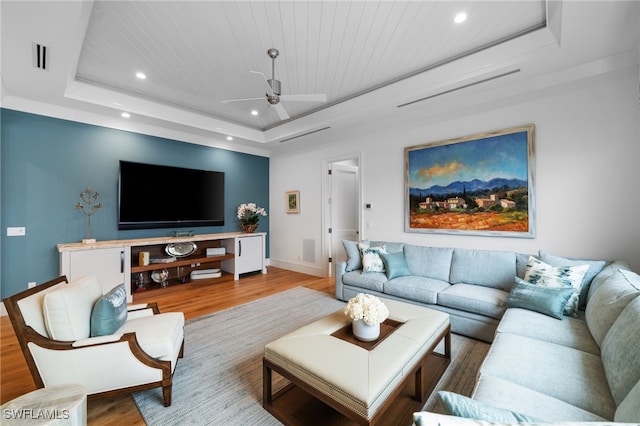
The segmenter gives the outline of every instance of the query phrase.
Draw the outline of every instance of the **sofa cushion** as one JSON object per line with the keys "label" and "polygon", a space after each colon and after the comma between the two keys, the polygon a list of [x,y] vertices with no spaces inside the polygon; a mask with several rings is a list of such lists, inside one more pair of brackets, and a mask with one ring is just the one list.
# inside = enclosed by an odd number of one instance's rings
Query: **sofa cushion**
{"label": "sofa cushion", "polygon": [[387,276],[382,272],[368,273],[363,273],[360,271],[353,271],[346,273],[342,277],[343,284],[379,292],[383,292],[384,285],[388,280]]}
{"label": "sofa cushion", "polygon": [[571,266],[563,266],[555,267],[544,262],[534,257],[530,257],[527,264],[524,280],[540,286],[551,287],[572,287],[574,291],[565,307],[564,311],[564,315],[577,316],[579,297],[584,276],[589,268],[589,265]]}
{"label": "sofa cushion", "polygon": [[480,374],[474,390],[473,399],[499,407],[516,411],[525,415],[534,416],[556,424],[560,412],[563,421],[570,421],[591,422],[608,420],[589,411],[543,393],[534,390],[528,387],[514,383],[506,379],[500,378],[485,374]]}
{"label": "sofa cushion", "polygon": [[414,275],[432,278],[448,282],[449,280],[453,250],[452,248],[446,248],[430,247],[411,245],[405,245],[404,250],[405,258],[410,269]]}
{"label": "sofa cushion", "polygon": [[384,245],[379,247],[374,247],[362,248],[362,258],[363,272],[367,273],[370,272],[384,272],[384,264],[380,256],[381,253],[386,253],[386,249]]}
{"label": "sofa cushion", "polygon": [[506,309],[502,307],[502,303],[509,294],[505,291],[493,288],[467,284],[455,284],[444,290],[438,294],[438,303],[439,305],[488,316],[500,320]]}
{"label": "sofa cushion", "polygon": [[634,298],[626,307],[615,321],[604,338],[601,350],[604,368],[611,392],[616,403],[619,404],[623,401],[634,386],[640,379],[640,298]]}
{"label": "sofa cushion", "polygon": [[101,286],[96,276],[92,275],[79,278],[45,295],[43,303],[43,310],[46,327],[49,335],[52,339],[64,341],[73,341],[90,337],[90,322],[91,312],[95,302],[102,296]]}
{"label": "sofa cushion", "polygon": [[409,268],[406,262],[403,252],[390,253],[392,254],[384,253],[379,254],[384,264],[386,274],[389,279],[406,276],[413,275]]}
{"label": "sofa cushion", "polygon": [[[616,405],[611,395],[602,362],[599,356],[582,351],[555,344],[517,335],[498,333],[481,368],[480,373],[500,378],[549,396],[575,406],[609,420],[613,418]],[[518,412],[532,414],[515,407]]]}
{"label": "sofa cushion", "polygon": [[127,297],[124,283],[120,284],[98,299],[94,305],[91,313],[90,322],[90,331],[91,337],[107,335],[113,334],[116,330],[122,326],[127,319]]}
{"label": "sofa cushion", "polygon": [[619,404],[614,417],[614,422],[633,422],[637,423],[640,418],[640,382],[639,380],[621,403]]}
{"label": "sofa cushion", "polygon": [[182,312],[170,312],[165,313],[141,317],[126,321],[115,333],[122,333],[135,332],[137,340],[144,351],[151,356],[163,360],[171,360],[179,349],[183,342],[184,316]]}
{"label": "sofa cushion", "polygon": [[503,302],[503,306],[509,308],[521,308],[526,309],[547,315],[560,320],[563,318],[566,305],[574,293],[574,289],[570,287],[547,287],[540,285],[529,283],[515,276],[515,283],[509,294]]}
{"label": "sofa cushion", "polygon": [[541,261],[556,267],[563,266],[578,266],[586,264],[590,266],[589,267],[583,278],[579,298],[579,307],[583,308],[586,304],[586,301],[589,288],[595,276],[602,271],[606,264],[606,261],[602,260],[591,260],[573,259],[554,256],[543,251],[539,251]]}
{"label": "sofa cushion", "polygon": [[548,342],[572,348],[599,355],[601,351],[599,347],[591,336],[589,329],[585,320],[571,317],[565,317],[562,321],[558,321],[552,317],[528,310],[517,308],[507,309],[497,328],[497,333],[505,333],[518,335]]}
{"label": "sofa cushion", "polygon": [[370,243],[370,247],[380,247],[384,246],[387,253],[395,253],[402,252],[405,245],[405,243],[399,242],[376,241],[371,241]]}
{"label": "sofa cushion", "polygon": [[445,414],[461,417],[494,422],[507,423],[530,422],[538,421],[537,419],[512,411],[486,404],[452,392],[443,391],[439,391],[438,396],[442,404]]}
{"label": "sofa cushion", "polygon": [[451,286],[448,282],[420,276],[408,276],[397,278],[390,280],[384,284],[384,293],[390,295],[429,304],[437,304],[438,291],[439,292]]}
{"label": "sofa cushion", "polygon": [[[342,243],[346,253],[347,258],[346,261],[346,271],[349,272],[350,271],[362,269],[361,254],[360,250],[358,246],[359,243],[354,241],[343,240]],[[362,244],[366,244],[363,241]]]}
{"label": "sofa cushion", "polygon": [[451,284],[457,284],[461,283],[472,284],[496,288],[503,290],[509,291],[513,284],[513,278],[516,274],[516,255],[512,252],[481,250],[462,249],[456,248],[453,253],[449,280]]}
{"label": "sofa cushion", "polygon": [[630,271],[616,270],[613,274],[609,275],[607,279],[600,285],[590,298],[585,311],[585,318],[589,327],[591,334],[598,345],[601,346],[606,335],[612,325],[626,306],[634,299],[640,295],[640,276]]}
{"label": "sofa cushion", "polygon": [[614,261],[604,267],[602,271],[593,279],[590,287],[587,294],[587,305],[592,296],[603,283],[616,272],[621,269],[626,270],[630,270],[629,266],[626,262],[622,261]]}

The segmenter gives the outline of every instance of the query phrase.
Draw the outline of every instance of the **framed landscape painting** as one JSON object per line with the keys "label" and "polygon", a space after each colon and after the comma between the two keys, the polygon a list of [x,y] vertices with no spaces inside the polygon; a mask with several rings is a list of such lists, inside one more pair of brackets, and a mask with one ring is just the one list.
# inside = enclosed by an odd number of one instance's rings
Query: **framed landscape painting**
{"label": "framed landscape painting", "polygon": [[296,191],[286,191],[286,213],[299,213],[300,211],[299,201],[300,193],[297,189]]}
{"label": "framed landscape painting", "polygon": [[535,237],[534,182],[535,161],[534,156],[534,124],[415,146],[405,148],[405,232],[438,233],[531,238]]}

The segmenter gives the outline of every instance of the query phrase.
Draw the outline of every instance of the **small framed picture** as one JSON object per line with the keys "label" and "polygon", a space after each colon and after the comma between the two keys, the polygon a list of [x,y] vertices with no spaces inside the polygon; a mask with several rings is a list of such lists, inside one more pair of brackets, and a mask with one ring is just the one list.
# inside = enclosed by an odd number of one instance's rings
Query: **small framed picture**
{"label": "small framed picture", "polygon": [[300,191],[296,190],[297,191],[286,191],[286,213],[299,213],[300,209],[300,201],[299,199],[300,195]]}

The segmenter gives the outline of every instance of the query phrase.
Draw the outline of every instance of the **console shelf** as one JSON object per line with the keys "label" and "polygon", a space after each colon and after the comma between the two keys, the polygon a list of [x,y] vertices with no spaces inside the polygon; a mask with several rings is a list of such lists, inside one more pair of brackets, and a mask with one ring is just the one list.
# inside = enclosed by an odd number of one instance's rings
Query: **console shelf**
{"label": "console shelf", "polygon": [[[241,274],[256,271],[266,273],[265,248],[266,233],[251,233],[236,232],[232,233],[208,234],[181,237],[167,237],[121,240],[101,241],[93,243],[73,243],[56,245],[60,255],[60,273],[72,280],[84,275],[93,274],[98,275],[104,293],[124,282],[128,299],[132,301],[131,293],[135,291],[142,274],[142,281],[145,287],[154,288],[158,286],[150,279],[150,273],[156,270],[167,269],[169,276],[168,282],[170,286],[179,284],[177,267],[182,267],[182,273],[188,283],[190,272],[194,270],[216,268],[238,280]],[[178,258],[172,262],[141,265],[139,261],[141,252],[149,252],[149,258],[167,257],[165,250],[167,244],[194,242],[197,248],[191,255]],[[207,248],[221,248],[225,248],[225,255],[206,256]]]}

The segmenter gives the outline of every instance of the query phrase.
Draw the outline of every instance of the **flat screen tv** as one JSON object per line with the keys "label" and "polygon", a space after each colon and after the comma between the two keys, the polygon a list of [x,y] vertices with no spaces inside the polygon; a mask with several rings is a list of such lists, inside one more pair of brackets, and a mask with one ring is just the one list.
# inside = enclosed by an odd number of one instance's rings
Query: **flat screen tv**
{"label": "flat screen tv", "polygon": [[224,172],[191,169],[185,168],[120,161],[118,219],[120,230],[178,227],[224,226]]}

